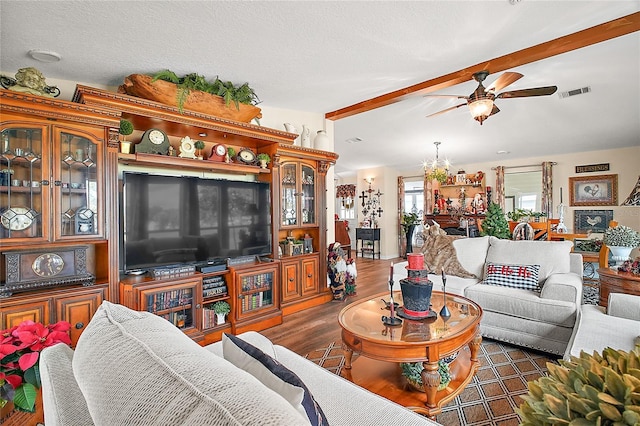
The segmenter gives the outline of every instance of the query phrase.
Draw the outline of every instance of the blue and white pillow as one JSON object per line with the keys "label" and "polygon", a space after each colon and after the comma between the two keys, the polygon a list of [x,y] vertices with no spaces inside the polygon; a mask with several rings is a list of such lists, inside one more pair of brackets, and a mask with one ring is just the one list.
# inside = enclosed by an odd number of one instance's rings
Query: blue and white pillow
{"label": "blue and white pillow", "polygon": [[239,368],[251,374],[267,387],[279,394],[284,398],[299,412],[308,419],[313,426],[327,426],[328,422],[322,410],[315,400],[307,387],[297,375],[273,358],[254,346],[235,336],[226,333],[222,335],[223,357]]}
{"label": "blue and white pillow", "polygon": [[506,264],[501,264],[488,262],[486,266],[484,284],[504,286],[521,289],[540,291],[539,278],[540,265],[528,265]]}

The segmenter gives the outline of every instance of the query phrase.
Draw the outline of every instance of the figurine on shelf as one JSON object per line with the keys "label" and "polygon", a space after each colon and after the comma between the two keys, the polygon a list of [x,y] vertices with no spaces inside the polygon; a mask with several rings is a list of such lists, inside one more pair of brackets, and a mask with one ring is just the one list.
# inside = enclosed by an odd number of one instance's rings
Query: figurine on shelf
{"label": "figurine on shelf", "polygon": [[485,212],[485,206],[484,201],[480,193],[474,194],[474,198],[471,204],[473,213],[476,214],[481,214]]}

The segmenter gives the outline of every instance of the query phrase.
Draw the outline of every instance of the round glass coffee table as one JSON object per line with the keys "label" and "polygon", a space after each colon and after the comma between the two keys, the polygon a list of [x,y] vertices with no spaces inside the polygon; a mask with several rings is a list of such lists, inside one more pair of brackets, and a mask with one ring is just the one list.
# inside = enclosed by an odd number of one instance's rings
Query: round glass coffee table
{"label": "round glass coffee table", "polygon": [[[481,307],[467,298],[446,293],[446,302],[452,316],[445,322],[441,316],[419,320],[403,319],[400,326],[386,326],[382,321],[382,316],[389,316],[390,312],[383,299],[388,300],[389,293],[385,292],[364,300],[350,304],[340,312],[338,320],[342,330],[343,347],[345,358],[344,377],[373,392],[431,418],[441,412],[441,407],[458,395],[472,379],[479,365],[477,355],[482,340],[479,329],[482,312]],[[425,393],[414,391],[402,375],[399,362],[423,362],[421,376]],[[438,360],[454,355],[455,359],[449,365],[452,380],[444,389],[438,390],[440,379]],[[438,313],[443,305],[444,293],[434,291],[431,298],[432,310]],[[402,307],[402,296],[400,291],[393,293],[394,301]],[[353,351],[361,355],[357,360],[352,363]]]}

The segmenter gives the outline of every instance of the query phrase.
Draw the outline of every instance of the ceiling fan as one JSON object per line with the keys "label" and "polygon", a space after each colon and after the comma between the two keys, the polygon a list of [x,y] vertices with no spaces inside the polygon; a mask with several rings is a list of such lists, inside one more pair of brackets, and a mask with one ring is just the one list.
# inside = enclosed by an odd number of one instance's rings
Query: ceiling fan
{"label": "ceiling fan", "polygon": [[473,74],[473,78],[479,83],[477,88],[469,96],[455,95],[426,95],[424,96],[445,97],[452,97],[460,99],[466,99],[466,102],[440,111],[426,116],[431,117],[468,105],[473,118],[481,123],[489,117],[499,112],[501,110],[494,104],[494,100],[500,98],[512,98],[551,95],[557,91],[557,86],[550,86],[510,91],[500,93],[496,95],[496,92],[513,83],[523,77],[522,74],[514,72],[505,72],[487,88],[483,87],[483,82],[490,73],[484,70]]}

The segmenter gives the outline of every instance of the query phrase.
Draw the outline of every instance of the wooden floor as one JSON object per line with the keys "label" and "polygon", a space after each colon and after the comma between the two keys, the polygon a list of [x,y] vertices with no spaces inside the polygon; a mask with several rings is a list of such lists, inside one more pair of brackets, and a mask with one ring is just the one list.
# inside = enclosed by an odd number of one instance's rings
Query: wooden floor
{"label": "wooden floor", "polygon": [[[373,295],[388,290],[389,268],[391,262],[397,263],[405,260],[400,258],[383,260],[362,258],[358,257],[356,263],[358,275],[356,281],[356,289],[357,295],[348,297],[343,301],[334,301],[300,312],[285,317],[282,325],[270,328],[261,332],[273,342],[286,347],[300,355],[305,355],[314,350],[325,346],[331,342],[341,342],[341,330],[337,320],[339,312],[348,304],[361,299],[369,298]],[[399,291],[399,283],[395,283],[394,289]]]}

